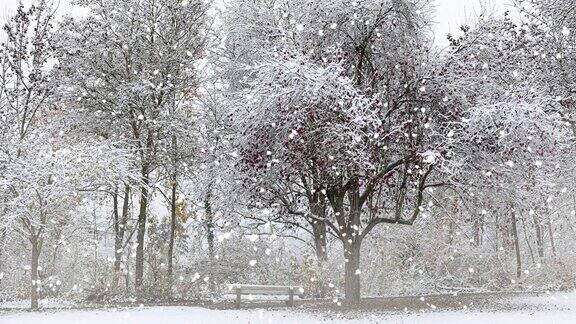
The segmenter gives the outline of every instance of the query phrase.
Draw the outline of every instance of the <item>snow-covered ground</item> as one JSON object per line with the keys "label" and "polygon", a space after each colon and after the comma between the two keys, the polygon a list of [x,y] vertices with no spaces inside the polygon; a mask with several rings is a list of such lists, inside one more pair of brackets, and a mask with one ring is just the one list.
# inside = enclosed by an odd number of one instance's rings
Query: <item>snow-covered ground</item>
{"label": "snow-covered ground", "polygon": [[197,307],[153,307],[136,309],[110,310],[89,310],[48,311],[37,313],[16,313],[0,315],[0,324],[94,324],[98,323],[115,324],[133,323],[142,324],[219,324],[223,323],[236,324],[285,324],[292,323],[305,324],[320,323],[345,324],[380,323],[457,324],[464,323],[481,324],[515,323],[528,324],[535,323],[558,324],[571,324],[576,323],[576,294],[556,294],[545,297],[531,297],[519,298],[517,302],[523,305],[527,305],[524,310],[510,311],[471,311],[467,310],[453,311],[432,311],[420,313],[377,313],[355,312],[341,313],[324,311],[320,312],[299,309],[283,310],[215,310]]}
{"label": "snow-covered ground", "polygon": [[[39,305],[41,309],[58,309],[73,308],[77,306],[75,303],[68,301],[60,299],[47,298],[39,299]],[[24,299],[25,300],[20,300],[0,301],[0,309],[20,309],[27,310],[30,306],[30,300]]]}

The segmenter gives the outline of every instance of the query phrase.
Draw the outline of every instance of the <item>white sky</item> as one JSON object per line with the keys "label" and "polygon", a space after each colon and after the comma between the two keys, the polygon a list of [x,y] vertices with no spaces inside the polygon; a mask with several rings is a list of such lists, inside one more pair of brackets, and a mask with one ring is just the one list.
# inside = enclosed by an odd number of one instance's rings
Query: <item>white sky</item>
{"label": "white sky", "polygon": [[498,16],[502,14],[505,10],[510,9],[511,0],[435,0],[436,12],[433,19],[437,23],[434,30],[435,38],[435,43],[439,46],[443,47],[447,45],[446,34],[451,33],[458,34],[460,26],[464,24],[473,25],[476,21],[478,16],[484,12]]}
{"label": "white sky", "polygon": [[[499,14],[503,12],[509,5],[512,0],[435,0],[436,12],[434,19],[437,23],[434,30],[435,36],[435,42],[438,46],[443,47],[447,45],[446,36],[449,32],[457,33],[461,25],[466,23],[473,24],[476,18],[484,9]],[[2,22],[13,13],[18,4],[18,0],[0,0],[0,21]],[[60,2],[59,9],[59,13],[64,14],[72,12],[72,8],[69,4],[71,0],[55,0],[56,3]],[[24,4],[30,4],[35,0],[23,0]]]}

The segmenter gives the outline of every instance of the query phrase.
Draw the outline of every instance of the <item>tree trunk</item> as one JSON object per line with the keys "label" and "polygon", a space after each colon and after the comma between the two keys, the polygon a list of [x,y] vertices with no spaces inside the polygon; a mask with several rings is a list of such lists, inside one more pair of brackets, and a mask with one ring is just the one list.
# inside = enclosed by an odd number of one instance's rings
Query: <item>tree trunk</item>
{"label": "tree trunk", "polygon": [[540,261],[541,262],[543,261],[544,255],[544,245],[543,236],[542,225],[539,216],[534,211],[533,215],[533,219],[536,235],[537,250]]}
{"label": "tree trunk", "polygon": [[360,199],[360,195],[358,182],[356,181],[353,187],[348,193],[348,199],[350,204],[350,208],[347,236],[343,238],[345,241],[344,246],[345,260],[347,259],[345,266],[345,293],[346,303],[350,306],[356,307],[360,305],[361,299],[360,290],[361,292],[360,271],[360,257],[362,237],[360,232],[361,224],[360,220],[362,209],[362,205]]}
{"label": "tree trunk", "polygon": [[205,197],[204,205],[205,209],[205,220],[207,235],[208,252],[209,260],[213,261],[215,257],[214,246],[214,223],[211,199],[212,195],[210,187]]}
{"label": "tree trunk", "polygon": [[458,202],[457,198],[454,198],[452,213],[452,215],[448,214],[447,221],[448,230],[447,235],[447,243],[448,245],[452,245],[454,238],[455,231],[454,220],[458,218],[459,212]]}
{"label": "tree trunk", "polygon": [[323,298],[325,297],[328,290],[328,285],[325,279],[325,266],[327,259],[327,236],[326,238],[327,233],[325,217],[326,215],[326,196],[322,190],[317,190],[313,193],[308,195],[308,199],[310,207],[310,211],[313,217],[306,218],[311,227],[312,231],[316,261],[316,267],[317,271],[316,275],[317,279],[317,291],[318,297]]}
{"label": "tree trunk", "polygon": [[144,263],[144,244],[145,238],[147,217],[148,197],[149,174],[148,173],[147,167],[143,167],[142,172],[142,180],[140,201],[139,208],[138,225],[137,242],[135,266],[135,287],[137,291],[141,289],[143,281]]}
{"label": "tree trunk", "polygon": [[177,217],[176,213],[178,181],[177,152],[177,139],[176,135],[172,135],[171,140],[172,155],[173,161],[173,166],[171,184],[172,185],[171,192],[171,201],[170,205],[171,209],[171,213],[170,234],[168,252],[168,268],[167,270],[169,283],[171,288],[173,269],[173,257],[175,237]]}
{"label": "tree trunk", "polygon": [[[359,182],[357,178],[356,180],[350,180],[351,186],[348,190],[344,191],[337,188],[327,190],[327,194],[338,225],[341,229],[338,234],[343,245],[345,266],[344,281],[345,303],[350,306],[355,307],[360,305],[361,299],[360,290],[361,286],[360,277],[360,248],[364,233],[360,233],[361,225],[361,215],[363,203],[361,199],[359,188]],[[349,203],[349,211],[347,214],[343,204],[346,193]]]}
{"label": "tree trunk", "polygon": [[517,227],[516,211],[512,208],[511,216],[512,224],[512,233],[514,241],[515,252],[516,256],[516,273],[517,279],[521,279],[522,269],[520,250],[519,241]]}
{"label": "tree trunk", "polygon": [[172,180],[171,197],[171,205],[170,203],[171,211],[171,215],[170,234],[168,252],[168,270],[167,268],[168,275],[168,279],[170,283],[172,282],[173,266],[173,256],[175,236],[176,222],[177,221],[176,214],[177,192],[177,180],[175,175]]}
{"label": "tree trunk", "polygon": [[[124,281],[126,295],[130,293],[130,258],[127,258],[125,263],[124,276]],[[128,248],[129,252],[130,251],[132,250],[131,245]]]}
{"label": "tree trunk", "polygon": [[113,205],[114,227],[115,240],[114,243],[114,256],[115,254],[114,263],[114,274],[112,288],[114,289],[117,287],[119,279],[120,271],[121,254],[118,252],[121,248],[121,242],[119,238],[120,223],[119,225],[120,220],[118,208],[118,189],[117,186],[113,194]]}
{"label": "tree trunk", "polygon": [[[3,251],[4,251],[6,247],[5,246],[6,228],[4,227],[0,227],[0,274],[2,274],[3,264],[4,264],[3,259]],[[0,280],[1,282],[1,278]]]}
{"label": "tree trunk", "polygon": [[497,213],[495,213],[494,218],[495,216],[494,227],[495,231],[494,236],[495,248],[495,252],[498,253],[500,246],[504,247],[504,242],[500,242],[500,225],[499,214]]}
{"label": "tree trunk", "polygon": [[32,238],[31,269],[30,268],[31,287],[31,291],[30,295],[31,299],[31,310],[38,310],[39,306],[38,304],[39,296],[39,285],[38,270],[39,264],[40,248],[39,243],[37,238]]}
{"label": "tree trunk", "polygon": [[477,248],[478,247],[482,245],[483,226],[484,221],[483,220],[483,215],[481,214],[475,218],[474,223],[474,244]]}
{"label": "tree trunk", "polygon": [[552,224],[550,218],[550,216],[548,216],[547,226],[548,230],[549,237],[551,245],[552,252],[555,256],[556,252],[556,249],[553,232]]}
{"label": "tree trunk", "polygon": [[327,243],[326,234],[327,234],[326,225],[325,221],[315,220],[312,223],[312,227],[313,231],[315,248],[316,257],[319,265],[323,265],[327,260],[327,252],[326,247]]}
{"label": "tree trunk", "polygon": [[344,253],[345,261],[345,300],[347,305],[354,307],[360,305],[361,299],[360,291],[361,287],[360,278],[360,254],[361,240],[356,240],[351,244],[346,241],[344,243],[345,249]]}
{"label": "tree trunk", "polygon": [[527,218],[523,217],[521,219],[523,230],[524,238],[527,246],[530,253],[530,256],[533,263],[536,263],[534,256],[534,254],[530,241],[531,241],[531,237],[529,237],[528,233],[529,231],[526,224],[526,219]]}
{"label": "tree trunk", "polygon": [[309,221],[311,225],[314,238],[315,251],[318,263],[321,266],[327,259],[327,255],[326,244],[327,240],[326,233],[327,235],[325,216],[326,218],[326,208],[325,195],[320,191],[318,191],[313,194],[311,198],[310,210],[314,218]]}
{"label": "tree trunk", "polygon": [[[211,184],[208,185],[208,190],[206,194],[204,202],[205,214],[205,218],[204,220],[206,228],[207,233],[208,257],[210,262],[210,266],[213,267],[215,266],[214,262],[215,258],[215,249],[214,240],[215,236],[214,229],[214,217],[212,207],[212,197]],[[209,289],[213,294],[216,290],[216,286],[213,273],[211,273],[210,276]]]}
{"label": "tree trunk", "polygon": [[326,297],[328,290],[328,286],[326,273],[327,271],[326,267],[327,257],[326,243],[327,241],[326,236],[327,232],[326,227],[326,222],[321,220],[312,220],[311,224],[313,232],[317,267],[317,289],[318,297],[322,298]]}
{"label": "tree trunk", "polygon": [[114,210],[114,215],[115,243],[114,245],[115,249],[114,270],[115,274],[114,277],[113,288],[117,287],[121,273],[120,273],[122,253],[122,249],[128,216],[129,206],[130,186],[125,184],[124,192],[122,210],[121,216],[119,215],[118,208],[118,195],[117,190],[114,194],[113,200]]}

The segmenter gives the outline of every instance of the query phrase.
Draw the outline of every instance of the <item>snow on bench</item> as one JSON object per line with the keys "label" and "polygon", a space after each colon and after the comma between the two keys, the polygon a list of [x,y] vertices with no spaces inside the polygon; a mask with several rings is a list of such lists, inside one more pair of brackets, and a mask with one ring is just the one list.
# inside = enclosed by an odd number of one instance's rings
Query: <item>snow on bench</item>
{"label": "snow on bench", "polygon": [[236,296],[235,305],[236,308],[240,308],[241,295],[287,295],[289,298],[286,304],[291,308],[294,304],[294,295],[302,295],[304,291],[303,287],[299,286],[289,286],[267,285],[234,284],[229,284],[227,289],[231,292],[235,292]]}

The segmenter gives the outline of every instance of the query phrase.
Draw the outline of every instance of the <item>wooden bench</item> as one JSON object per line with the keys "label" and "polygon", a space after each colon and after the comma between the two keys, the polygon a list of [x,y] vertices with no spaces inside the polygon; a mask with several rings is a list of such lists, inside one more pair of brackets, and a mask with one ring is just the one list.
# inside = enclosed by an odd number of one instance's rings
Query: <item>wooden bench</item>
{"label": "wooden bench", "polygon": [[299,286],[286,286],[264,285],[233,284],[228,284],[228,291],[236,293],[235,308],[240,309],[241,295],[287,295],[288,297],[287,306],[291,307],[294,306],[294,295],[301,296],[304,291],[303,287]]}

